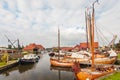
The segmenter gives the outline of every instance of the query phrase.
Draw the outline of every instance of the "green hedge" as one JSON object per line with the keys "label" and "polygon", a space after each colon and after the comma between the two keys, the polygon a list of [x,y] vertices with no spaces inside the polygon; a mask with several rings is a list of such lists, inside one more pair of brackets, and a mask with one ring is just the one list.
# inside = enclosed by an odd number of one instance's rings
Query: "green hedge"
{"label": "green hedge", "polygon": [[120,52],[118,55],[118,59],[120,59]]}
{"label": "green hedge", "polygon": [[102,80],[120,80],[120,72],[115,72],[114,74],[109,76],[105,78],[100,79]]}

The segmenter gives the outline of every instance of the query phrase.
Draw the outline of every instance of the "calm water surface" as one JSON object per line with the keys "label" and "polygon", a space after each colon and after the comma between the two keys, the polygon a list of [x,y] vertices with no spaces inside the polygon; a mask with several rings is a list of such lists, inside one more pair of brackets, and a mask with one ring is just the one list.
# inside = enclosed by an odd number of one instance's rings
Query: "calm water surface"
{"label": "calm water surface", "polygon": [[43,54],[38,63],[34,64],[24,65],[19,65],[8,70],[3,72],[4,73],[0,74],[0,80],[74,80],[74,75],[72,71],[71,73],[71,69],[67,69],[61,68],[63,69],[56,67],[51,67],[49,62],[49,58],[48,54]]}

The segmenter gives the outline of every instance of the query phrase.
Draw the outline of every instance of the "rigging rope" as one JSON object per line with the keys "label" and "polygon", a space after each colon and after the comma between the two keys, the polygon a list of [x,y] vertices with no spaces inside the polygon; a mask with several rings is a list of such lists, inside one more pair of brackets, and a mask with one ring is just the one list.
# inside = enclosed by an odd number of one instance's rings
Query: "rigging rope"
{"label": "rigging rope", "polygon": [[[107,45],[109,42],[107,38],[106,38],[102,32],[101,28],[100,30],[101,27],[99,25],[99,29],[96,25],[96,21],[95,24],[96,32],[96,36],[99,42],[101,38],[102,42],[101,40],[102,43]],[[103,31],[104,31],[104,30],[103,29]]]}

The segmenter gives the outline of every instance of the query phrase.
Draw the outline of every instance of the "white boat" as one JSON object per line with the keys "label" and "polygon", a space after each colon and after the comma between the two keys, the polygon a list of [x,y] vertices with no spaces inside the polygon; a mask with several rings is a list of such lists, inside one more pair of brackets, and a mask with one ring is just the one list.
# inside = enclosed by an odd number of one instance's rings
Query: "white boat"
{"label": "white boat", "polygon": [[38,55],[34,54],[26,54],[28,55],[24,55],[20,60],[19,58],[19,63],[22,64],[33,63],[38,62],[38,61],[40,57]]}

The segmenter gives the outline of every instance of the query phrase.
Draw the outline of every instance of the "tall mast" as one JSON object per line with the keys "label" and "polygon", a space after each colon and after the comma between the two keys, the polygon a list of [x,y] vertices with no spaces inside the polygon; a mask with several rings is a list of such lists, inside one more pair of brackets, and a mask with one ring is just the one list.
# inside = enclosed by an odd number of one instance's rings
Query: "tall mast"
{"label": "tall mast", "polygon": [[86,35],[87,47],[87,52],[88,50],[88,21],[87,10],[85,11],[85,15],[86,27]]}
{"label": "tall mast", "polygon": [[59,25],[58,28],[58,61],[60,58],[59,59],[60,54],[60,34]]}
{"label": "tall mast", "polygon": [[92,33],[90,34],[92,34],[91,39],[92,37],[91,41],[92,39],[91,43],[92,41],[92,50],[91,48],[92,56],[92,70],[94,70],[94,20],[95,22],[94,17],[95,17],[94,8],[94,4],[99,1],[97,0],[91,5],[93,6],[92,9],[92,28],[91,29]]}
{"label": "tall mast", "polygon": [[91,13],[89,11],[88,20],[88,28],[89,40],[89,44],[90,48],[89,46],[90,50],[91,52],[92,50],[91,51],[92,47],[92,31],[91,27],[92,29],[91,20]]}
{"label": "tall mast", "polygon": [[92,69],[94,69],[94,4],[93,2],[93,7],[92,12],[93,10],[92,15],[92,29],[91,27],[92,31],[92,37],[91,35],[92,38],[92,42],[91,40],[92,44],[92,50],[91,48],[92,56]]}

